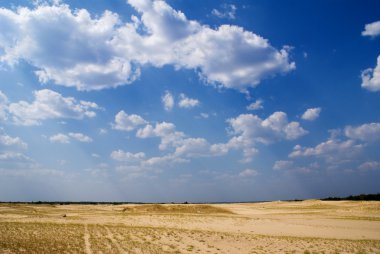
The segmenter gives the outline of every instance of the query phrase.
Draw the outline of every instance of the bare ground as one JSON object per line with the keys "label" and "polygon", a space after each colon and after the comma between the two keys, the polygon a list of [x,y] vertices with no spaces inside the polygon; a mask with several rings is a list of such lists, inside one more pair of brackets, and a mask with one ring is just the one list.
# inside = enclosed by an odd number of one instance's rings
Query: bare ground
{"label": "bare ground", "polygon": [[204,205],[40,205],[0,204],[0,253],[149,253],[315,253],[380,253],[380,202],[324,201],[311,200],[300,202],[279,202],[232,204]]}

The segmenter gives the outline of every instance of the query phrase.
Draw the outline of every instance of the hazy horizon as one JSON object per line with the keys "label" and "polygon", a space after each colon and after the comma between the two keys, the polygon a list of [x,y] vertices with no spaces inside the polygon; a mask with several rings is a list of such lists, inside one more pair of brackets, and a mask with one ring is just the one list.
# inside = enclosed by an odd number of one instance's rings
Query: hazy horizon
{"label": "hazy horizon", "polygon": [[289,1],[260,0],[221,1],[151,0],[83,0],[18,0],[0,2],[0,201],[68,201],[199,202],[225,202],[312,199],[380,192],[380,42],[380,1],[360,1]]}

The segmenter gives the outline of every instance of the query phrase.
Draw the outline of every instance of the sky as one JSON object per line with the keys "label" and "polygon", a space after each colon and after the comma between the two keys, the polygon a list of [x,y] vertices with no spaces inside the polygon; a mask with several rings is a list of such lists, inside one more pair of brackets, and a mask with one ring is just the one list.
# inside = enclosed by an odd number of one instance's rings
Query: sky
{"label": "sky", "polygon": [[77,1],[12,0],[0,2],[0,201],[119,201],[142,202],[226,202],[318,198],[380,192],[380,2],[375,0],[329,0],[307,1],[285,0],[200,1],[178,0],[89,0]]}

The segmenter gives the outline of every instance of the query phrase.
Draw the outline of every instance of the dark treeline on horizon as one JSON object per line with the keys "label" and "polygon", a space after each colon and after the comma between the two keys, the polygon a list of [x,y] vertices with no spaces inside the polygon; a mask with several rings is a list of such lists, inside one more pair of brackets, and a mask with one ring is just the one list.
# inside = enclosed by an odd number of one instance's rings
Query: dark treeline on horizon
{"label": "dark treeline on horizon", "polygon": [[376,193],[378,194],[369,194],[351,195],[346,197],[340,198],[342,197],[330,197],[322,199],[320,200],[329,201],[335,201],[344,200],[361,201],[380,201],[380,193]]}

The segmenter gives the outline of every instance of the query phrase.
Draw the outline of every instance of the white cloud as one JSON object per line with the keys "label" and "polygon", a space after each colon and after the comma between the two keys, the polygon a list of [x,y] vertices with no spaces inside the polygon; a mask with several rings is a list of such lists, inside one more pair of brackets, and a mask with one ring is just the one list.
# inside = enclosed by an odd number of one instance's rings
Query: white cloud
{"label": "white cloud", "polygon": [[220,10],[214,9],[213,9],[211,13],[215,16],[219,18],[235,19],[236,17],[235,18],[237,8],[235,5],[231,4],[222,4]]}
{"label": "white cloud", "polygon": [[319,116],[321,111],[321,108],[319,107],[317,108],[310,108],[306,110],[303,114],[301,118],[304,120],[312,121],[316,120]]}
{"label": "white cloud", "polygon": [[[185,13],[175,10],[164,1],[140,0],[129,0],[128,3],[139,12],[140,18],[132,15],[131,22],[123,23],[117,14],[107,11],[98,16],[92,15],[85,9],[71,10],[68,5],[59,3],[39,5],[32,9],[24,7],[13,10],[4,8],[0,9],[0,22],[2,26],[0,33],[0,61],[13,65],[22,59],[36,68],[36,74],[42,84],[52,81],[56,84],[76,88],[80,90],[97,90],[131,83],[140,76],[140,66],[148,64],[157,67],[172,65],[178,69],[184,68],[198,70],[207,82],[244,91],[249,87],[255,87],[261,80],[282,73],[295,69],[295,64],[289,61],[288,53],[289,47],[278,50],[271,46],[268,40],[237,26],[223,25],[215,29],[186,18]],[[232,18],[236,7],[227,4],[230,11],[225,13],[214,12]]]}
{"label": "white cloud", "polygon": [[375,21],[377,22],[370,23],[365,25],[365,29],[366,30],[362,31],[362,36],[366,36],[375,37],[379,35],[380,35],[380,21]]}
{"label": "white cloud", "polygon": [[169,154],[164,156],[158,157],[152,157],[144,161],[143,160],[142,166],[147,167],[155,167],[170,166],[181,163],[185,163],[190,162],[187,160],[171,154]]}
{"label": "white cloud", "polygon": [[22,125],[40,125],[42,120],[65,118],[78,119],[82,119],[86,117],[91,118],[97,116],[94,110],[99,109],[98,105],[92,102],[82,101],[78,101],[72,97],[64,97],[60,94],[54,91],[47,89],[34,91],[34,101],[31,103],[24,101],[20,101],[16,103],[10,103],[8,107],[8,112],[12,115],[12,119],[15,124]]}
{"label": "white cloud", "polygon": [[164,95],[161,98],[161,100],[164,106],[164,109],[167,111],[171,111],[173,109],[174,105],[174,99],[172,95],[169,91],[166,91]]}
{"label": "white cloud", "polygon": [[245,170],[240,172],[239,175],[241,177],[253,177],[258,175],[258,172],[256,170],[252,169],[247,169]]}
{"label": "white cloud", "polygon": [[160,150],[164,150],[171,147],[176,147],[180,146],[185,138],[185,134],[182,132],[176,131],[176,128],[174,124],[165,122],[161,122],[163,123],[157,123],[153,129],[153,126],[148,124],[143,128],[138,130],[136,134],[137,138],[161,137],[161,141],[159,147]]}
{"label": "white cloud", "polygon": [[182,140],[181,140],[176,147],[175,151],[175,155],[180,156],[191,157],[195,157],[210,156],[210,145],[206,139],[202,138],[186,138]]}
{"label": "white cloud", "polygon": [[232,135],[234,135],[226,144],[213,144],[211,147],[211,151],[215,154],[224,154],[233,149],[242,149],[244,156],[243,162],[249,162],[258,151],[255,147],[257,143],[267,144],[266,145],[282,140],[294,140],[308,133],[300,126],[298,122],[289,122],[286,113],[282,112],[275,112],[264,120],[253,114],[242,114],[235,118],[232,118],[227,121],[230,125]]}
{"label": "white cloud", "polygon": [[361,73],[362,82],[361,87],[362,85],[362,88],[366,89],[372,92],[375,92],[380,91],[380,54],[377,58],[377,64],[375,68],[374,69],[370,68],[369,68],[365,70]]}
{"label": "white cloud", "polygon": [[259,99],[254,102],[247,106],[247,110],[253,111],[256,110],[263,109],[263,100]]}
{"label": "white cloud", "polygon": [[74,139],[80,142],[87,143],[89,143],[93,141],[92,138],[89,137],[81,133],[75,133],[71,132],[67,134],[59,133],[54,135],[49,138],[50,141],[54,143],[61,143],[66,144],[70,143],[70,138]]}
{"label": "white cloud", "polygon": [[147,123],[141,116],[134,114],[130,115],[126,114],[123,110],[121,111],[119,111],[115,116],[115,122],[112,127],[117,130],[127,131],[131,131],[142,125]]}
{"label": "white cloud", "polygon": [[111,156],[111,158],[118,161],[131,162],[138,162],[144,159],[145,157],[145,153],[142,152],[136,153],[125,152],[125,151],[118,149],[120,150],[112,151]]}
{"label": "white cloud", "polygon": [[293,161],[281,160],[277,161],[276,161],[273,166],[273,170],[289,170],[293,165]]}
{"label": "white cloud", "polygon": [[293,150],[289,155],[290,158],[303,157],[308,157],[312,156],[324,158],[326,161],[331,162],[342,160],[352,159],[356,155],[362,151],[364,146],[362,144],[358,144],[352,140],[347,140],[343,141],[335,139],[329,139],[326,141],[321,143],[314,147],[301,147],[300,145],[296,145]]}
{"label": "white cloud", "polygon": [[56,134],[50,137],[49,140],[54,143],[62,143],[66,144],[70,143],[70,137],[64,134],[60,133],[59,133],[57,134]]}
{"label": "white cloud", "polygon": [[26,149],[28,147],[27,143],[23,142],[20,137],[12,137],[8,135],[5,134],[3,135],[0,134],[0,144],[7,146],[11,146],[15,145],[20,147],[24,149]]}
{"label": "white cloud", "polygon": [[81,90],[93,90],[116,86],[132,82],[138,75],[138,70],[134,70],[129,60],[121,58],[110,44],[112,37],[116,35],[120,20],[117,14],[106,11],[97,18],[92,18],[87,10],[81,9],[73,11],[65,4],[49,5],[45,4],[32,9],[18,8],[16,12],[6,9],[0,9],[0,21],[4,30],[0,36],[0,47],[5,51],[4,55],[0,56],[0,60],[12,64],[22,59],[38,68],[36,74],[41,82],[45,83],[51,80],[60,85],[76,87]]}
{"label": "white cloud", "polygon": [[380,170],[380,162],[378,161],[369,161],[362,163],[359,167],[358,166],[359,170],[364,171],[369,171]]}
{"label": "white cloud", "polygon": [[0,92],[0,121],[4,121],[7,120],[7,113],[8,103],[8,99],[6,95],[1,91]]}
{"label": "white cloud", "polygon": [[89,143],[93,141],[92,138],[81,133],[74,133],[70,132],[68,135],[72,138],[84,143]]}
{"label": "white cloud", "polygon": [[292,140],[296,139],[308,133],[300,126],[298,122],[289,122],[287,118],[287,114],[283,112],[275,112],[264,120],[255,115],[251,114],[242,114],[235,118],[228,119],[228,123],[231,125],[233,134],[238,134],[244,137],[244,140],[249,140],[261,143],[268,144],[280,139]]}
{"label": "white cloud", "polygon": [[189,98],[185,95],[184,94],[180,94],[180,101],[178,102],[178,106],[182,108],[192,108],[198,106],[199,106],[200,103],[199,100],[195,99]]}
{"label": "white cloud", "polygon": [[348,137],[352,139],[360,140],[362,141],[371,142],[375,141],[380,140],[380,123],[367,123],[369,124],[364,124],[356,127],[348,126],[344,129],[344,134]]}

